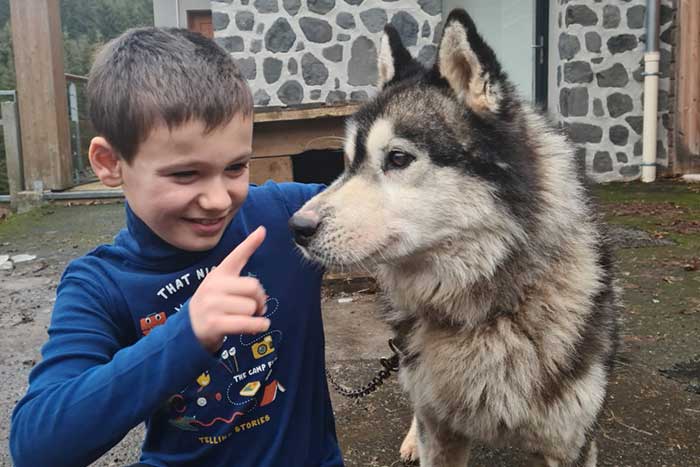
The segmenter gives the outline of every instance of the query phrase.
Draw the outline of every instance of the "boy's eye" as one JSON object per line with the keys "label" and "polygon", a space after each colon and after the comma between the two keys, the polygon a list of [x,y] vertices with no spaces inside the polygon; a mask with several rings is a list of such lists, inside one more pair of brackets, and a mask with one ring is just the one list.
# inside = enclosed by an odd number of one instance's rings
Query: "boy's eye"
{"label": "boy's eye", "polygon": [[171,174],[173,177],[178,178],[187,178],[192,177],[197,174],[196,173],[195,171],[179,171],[181,172],[176,172]]}
{"label": "boy's eye", "polygon": [[238,164],[233,164],[227,167],[226,171],[235,173],[243,171],[248,165],[248,163],[236,163]]}

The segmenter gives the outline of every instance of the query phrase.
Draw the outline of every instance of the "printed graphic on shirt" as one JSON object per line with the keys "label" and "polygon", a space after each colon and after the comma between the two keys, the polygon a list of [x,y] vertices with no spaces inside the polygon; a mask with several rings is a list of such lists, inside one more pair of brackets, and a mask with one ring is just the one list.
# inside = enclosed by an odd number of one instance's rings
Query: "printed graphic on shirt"
{"label": "printed graphic on shirt", "polygon": [[148,335],[153,328],[160,325],[164,324],[167,320],[167,316],[165,312],[157,312],[140,319],[140,325],[141,331],[144,336]]}
{"label": "printed graphic on shirt", "polygon": [[169,423],[178,429],[196,434],[198,441],[205,444],[217,444],[236,434],[257,428],[270,421],[270,414],[260,409],[271,405],[282,397],[286,390],[284,383],[275,376],[275,366],[278,360],[278,350],[283,341],[283,332],[275,327],[275,315],[281,306],[276,298],[268,298],[266,316],[271,322],[270,330],[260,335],[234,335],[226,336],[222,346],[219,350],[217,362],[213,367],[199,375],[194,381],[179,393],[170,397],[168,401]]}

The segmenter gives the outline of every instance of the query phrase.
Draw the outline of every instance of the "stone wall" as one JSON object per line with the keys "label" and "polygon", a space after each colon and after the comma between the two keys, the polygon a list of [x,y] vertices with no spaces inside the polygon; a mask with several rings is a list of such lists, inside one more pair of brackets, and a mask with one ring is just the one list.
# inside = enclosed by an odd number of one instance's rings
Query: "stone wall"
{"label": "stone wall", "polygon": [[[577,156],[589,175],[598,182],[637,179],[641,173],[643,104],[643,57],[645,46],[645,0],[624,0],[602,2],[598,0],[557,0],[551,4],[557,9],[557,23],[553,32],[558,39],[557,82],[551,84],[557,86],[559,99],[557,115],[579,149]],[[669,93],[671,88],[672,52],[675,13],[672,0],[662,0],[660,11],[660,47],[659,123],[657,154],[659,164],[667,166],[668,130],[670,126]]]}
{"label": "stone wall", "polygon": [[441,0],[398,1],[394,0],[222,0],[211,2],[216,40],[233,56],[253,89],[256,106],[268,107],[364,100],[374,92],[377,76],[376,59],[379,42],[384,25],[388,22],[396,26],[409,50],[423,61],[428,62],[434,60],[441,19]]}

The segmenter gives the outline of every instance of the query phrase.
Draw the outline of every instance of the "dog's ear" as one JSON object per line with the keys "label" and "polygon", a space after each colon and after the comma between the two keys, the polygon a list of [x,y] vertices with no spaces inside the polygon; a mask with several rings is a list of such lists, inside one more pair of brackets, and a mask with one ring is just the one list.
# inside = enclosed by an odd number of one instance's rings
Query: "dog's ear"
{"label": "dog's ear", "polygon": [[506,78],[493,51],[484,41],[477,31],[472,19],[464,10],[456,9],[451,12],[446,21],[438,51],[438,56],[435,66],[439,75],[445,78],[457,96],[470,108],[476,112],[497,111],[501,99],[502,85]]}
{"label": "dog's ear", "polygon": [[377,88],[382,89],[388,84],[402,79],[417,72],[423,68],[421,64],[414,59],[403,44],[399,33],[392,25],[387,24],[381,39],[378,56],[378,77]]}

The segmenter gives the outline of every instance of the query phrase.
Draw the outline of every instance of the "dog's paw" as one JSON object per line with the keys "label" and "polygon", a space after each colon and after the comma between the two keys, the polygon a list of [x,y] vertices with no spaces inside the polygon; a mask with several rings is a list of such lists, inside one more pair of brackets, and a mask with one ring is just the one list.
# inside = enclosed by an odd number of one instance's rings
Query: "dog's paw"
{"label": "dog's paw", "polygon": [[405,439],[404,439],[400,448],[400,456],[402,461],[406,464],[412,464],[417,463],[419,458],[418,453],[418,447],[416,442],[416,438],[409,432]]}

